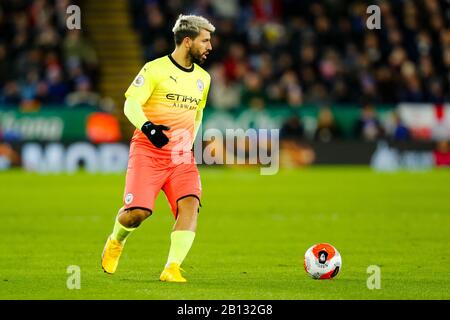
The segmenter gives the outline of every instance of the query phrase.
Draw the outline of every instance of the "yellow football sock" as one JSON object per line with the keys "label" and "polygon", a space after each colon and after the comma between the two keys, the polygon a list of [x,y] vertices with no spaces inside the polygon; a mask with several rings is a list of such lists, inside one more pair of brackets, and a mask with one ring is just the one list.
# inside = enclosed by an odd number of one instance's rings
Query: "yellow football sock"
{"label": "yellow football sock", "polygon": [[124,227],[118,220],[118,218],[116,218],[116,219],[112,235],[111,234],[111,239],[116,240],[122,243],[124,243],[131,232],[135,230],[137,228],[132,228]]}
{"label": "yellow football sock", "polygon": [[191,231],[183,231],[185,230],[179,231],[172,231],[171,238],[171,244],[167,263],[166,268],[169,264],[174,262],[181,265],[191,247],[195,237],[195,232]]}

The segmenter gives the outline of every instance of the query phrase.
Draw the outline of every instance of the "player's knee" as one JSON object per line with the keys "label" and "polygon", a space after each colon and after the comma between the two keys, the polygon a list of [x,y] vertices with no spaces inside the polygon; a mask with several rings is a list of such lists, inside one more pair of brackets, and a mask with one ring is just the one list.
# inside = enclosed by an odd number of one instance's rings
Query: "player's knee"
{"label": "player's knee", "polygon": [[129,214],[134,223],[135,224],[139,224],[149,217],[151,214],[152,213],[148,210],[136,208],[137,209],[133,209],[129,210]]}
{"label": "player's knee", "polygon": [[143,209],[137,208],[133,208],[135,209],[124,210],[126,211],[122,213],[119,218],[119,222],[123,225],[127,227],[136,227],[140,225],[143,221],[151,215],[151,211]]}
{"label": "player's knee", "polygon": [[178,214],[191,215],[196,215],[198,214],[199,204],[199,200],[195,197],[191,197],[191,196],[182,199],[178,201]]}

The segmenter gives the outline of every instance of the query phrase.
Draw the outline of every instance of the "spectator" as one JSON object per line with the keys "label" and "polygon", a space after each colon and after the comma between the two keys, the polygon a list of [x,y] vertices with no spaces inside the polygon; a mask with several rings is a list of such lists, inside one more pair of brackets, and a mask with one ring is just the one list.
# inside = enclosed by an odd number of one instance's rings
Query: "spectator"
{"label": "spectator", "polygon": [[9,81],[5,83],[1,97],[1,100],[3,104],[8,105],[17,105],[19,104],[21,100],[21,96],[18,84],[16,81]]}
{"label": "spectator", "polygon": [[37,71],[35,70],[31,70],[26,74],[26,78],[21,82],[20,87],[20,93],[23,100],[28,100],[26,101],[34,100],[36,96],[38,81],[39,83],[39,75]]}
{"label": "spectator", "polygon": [[63,76],[60,68],[49,68],[47,75],[48,95],[47,102],[51,104],[63,104],[66,96],[69,92],[69,89],[67,85],[63,80]]}
{"label": "spectator", "polygon": [[69,31],[66,36],[62,44],[63,50],[63,56],[65,61],[77,61],[81,66],[85,67],[89,76],[94,77],[97,72],[98,64],[97,56],[95,51],[88,41],[82,37],[80,30],[75,29]]}
{"label": "spectator", "polygon": [[407,141],[411,139],[411,133],[408,127],[406,127],[403,123],[398,113],[394,112],[396,113],[393,113],[394,126],[392,134],[392,138],[397,141]]}
{"label": "spectator", "polygon": [[281,85],[283,92],[284,90],[285,102],[291,107],[298,107],[301,105],[303,96],[302,95],[302,90],[300,86],[299,81],[295,72],[289,70],[284,73],[281,79]]}
{"label": "spectator", "polygon": [[245,60],[245,50],[243,46],[239,43],[232,43],[230,47],[228,56],[224,59],[223,64],[225,69],[225,73],[227,80],[231,81],[235,81],[242,78],[245,74],[247,67],[247,63]]}
{"label": "spectator", "polygon": [[10,63],[8,62],[7,55],[7,49],[5,44],[1,43],[0,44],[0,84],[3,84],[10,79],[11,75],[10,74]]}
{"label": "spectator", "polygon": [[240,107],[240,92],[241,90],[238,84],[235,82],[230,81],[226,79],[224,67],[222,64],[217,64],[212,67],[210,71],[212,79],[214,79],[214,86],[212,86],[210,96],[212,106],[216,107],[217,109],[226,110],[234,109]]}
{"label": "spectator", "polygon": [[293,114],[284,122],[280,131],[280,138],[283,140],[298,140],[303,138],[304,134],[304,127],[299,116],[295,114]]}
{"label": "spectator", "polygon": [[354,133],[355,137],[368,141],[375,141],[383,135],[383,130],[379,120],[378,119],[374,107],[370,104],[365,104],[361,113],[361,117],[357,121],[355,125]]}
{"label": "spectator", "polygon": [[82,106],[86,106],[96,108],[100,107],[100,97],[98,93],[93,92],[90,80],[86,77],[79,77],[77,81],[75,91],[69,94],[66,99],[66,103],[69,107]]}
{"label": "spectator", "polygon": [[334,116],[332,112],[329,108],[321,108],[319,112],[317,125],[316,130],[314,134],[314,140],[322,142],[329,142],[341,137],[341,130],[337,125],[335,121]]}
{"label": "spectator", "polygon": [[243,104],[251,107],[257,109],[261,109],[265,107],[266,97],[265,90],[264,90],[262,81],[258,74],[254,72],[250,72],[245,75],[244,86],[241,96],[241,100]]}
{"label": "spectator", "polygon": [[443,140],[438,142],[435,150],[433,153],[434,155],[435,165],[438,166],[450,166],[450,148],[449,143],[447,140]]}
{"label": "spectator", "polygon": [[417,103],[424,102],[425,100],[424,94],[422,90],[422,87],[417,76],[418,75],[413,74],[415,75],[408,76],[405,80],[404,88],[402,88],[399,94],[400,95],[399,100],[405,102],[410,102]]}
{"label": "spectator", "polygon": [[429,88],[428,93],[429,91],[428,98],[429,102],[435,104],[440,104],[444,103],[445,99],[444,91],[441,80],[435,78],[431,80],[430,80],[428,88]]}
{"label": "spectator", "polygon": [[331,101],[331,97],[327,94],[327,90],[325,86],[317,81],[311,88],[305,97],[304,102],[308,104],[329,104]]}

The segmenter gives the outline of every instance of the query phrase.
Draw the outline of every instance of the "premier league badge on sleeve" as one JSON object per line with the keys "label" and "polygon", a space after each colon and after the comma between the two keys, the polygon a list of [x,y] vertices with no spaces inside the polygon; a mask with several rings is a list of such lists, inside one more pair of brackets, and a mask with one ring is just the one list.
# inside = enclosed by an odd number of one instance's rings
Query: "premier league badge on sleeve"
{"label": "premier league badge on sleeve", "polygon": [[133,82],[133,85],[137,87],[141,87],[144,84],[145,80],[143,76],[142,75],[138,75]]}
{"label": "premier league badge on sleeve", "polygon": [[200,79],[198,79],[197,82],[197,86],[200,92],[203,92],[204,88],[204,84],[202,80]]}

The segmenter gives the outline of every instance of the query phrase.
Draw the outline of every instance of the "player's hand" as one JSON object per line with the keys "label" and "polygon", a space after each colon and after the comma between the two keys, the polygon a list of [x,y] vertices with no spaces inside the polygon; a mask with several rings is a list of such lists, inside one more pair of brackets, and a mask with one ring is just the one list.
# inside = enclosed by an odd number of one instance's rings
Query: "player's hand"
{"label": "player's hand", "polygon": [[156,125],[149,121],[145,122],[141,129],[141,130],[148,138],[153,145],[158,148],[161,148],[169,142],[169,138],[165,135],[163,131],[171,130],[170,129],[170,128],[166,126],[162,125]]}

